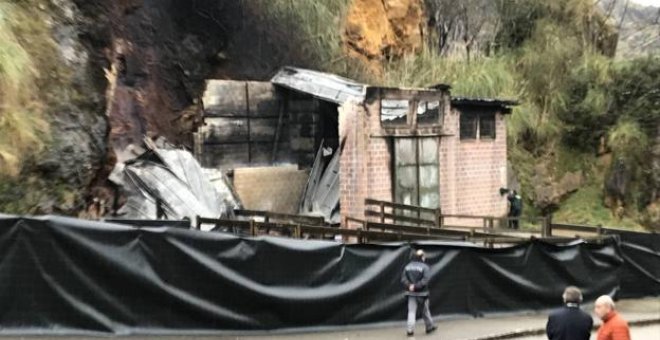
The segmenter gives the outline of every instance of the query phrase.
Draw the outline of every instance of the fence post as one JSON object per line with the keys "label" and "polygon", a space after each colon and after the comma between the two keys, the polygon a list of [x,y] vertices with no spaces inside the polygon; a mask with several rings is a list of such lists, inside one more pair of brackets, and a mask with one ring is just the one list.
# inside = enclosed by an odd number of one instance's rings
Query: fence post
{"label": "fence post", "polygon": [[256,227],[254,219],[251,219],[249,223],[250,228],[249,226],[251,236],[256,236]]}
{"label": "fence post", "polygon": [[300,223],[295,226],[294,233],[294,237],[300,239],[302,238],[301,227]]}
{"label": "fence post", "polygon": [[436,221],[438,228],[442,228],[442,218],[441,211],[438,207],[438,209],[436,209]]}

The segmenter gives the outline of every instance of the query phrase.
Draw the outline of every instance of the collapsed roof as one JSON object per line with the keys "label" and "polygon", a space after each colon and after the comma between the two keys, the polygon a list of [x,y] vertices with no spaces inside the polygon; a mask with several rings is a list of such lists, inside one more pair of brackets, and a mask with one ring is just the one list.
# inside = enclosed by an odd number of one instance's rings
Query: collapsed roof
{"label": "collapsed roof", "polygon": [[367,85],[359,83],[353,80],[332,74],[292,67],[284,67],[271,79],[271,83],[300,92],[306,93],[320,99],[338,104],[342,104],[349,101],[354,101],[361,102],[365,99]]}

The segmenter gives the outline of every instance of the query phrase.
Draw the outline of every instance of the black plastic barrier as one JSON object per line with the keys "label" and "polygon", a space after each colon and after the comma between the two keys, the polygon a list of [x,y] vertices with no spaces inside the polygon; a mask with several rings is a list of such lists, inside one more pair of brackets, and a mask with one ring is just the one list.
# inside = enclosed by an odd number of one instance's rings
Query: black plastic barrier
{"label": "black plastic barrier", "polygon": [[[0,217],[0,332],[54,333],[105,332],[117,334],[246,331],[290,328],[318,328],[405,320],[404,293],[400,283],[401,271],[415,248],[425,248],[431,270],[432,313],[436,315],[467,314],[472,315],[553,307],[561,304],[561,293],[566,285],[577,285],[583,289],[587,300],[620,289],[620,271],[625,258],[615,238],[601,244],[576,243],[559,246],[536,241],[509,248],[487,249],[464,244],[426,243],[387,245],[344,245],[339,243],[275,238],[241,238],[228,235],[170,228],[147,227],[143,228],[55,217],[28,218]],[[646,266],[650,264],[640,261],[637,265]]]}
{"label": "black plastic barrier", "polygon": [[624,260],[624,264],[621,270],[621,293],[619,296],[625,298],[634,298],[660,295],[660,235],[629,232],[620,232],[618,235],[621,241],[621,250]]}

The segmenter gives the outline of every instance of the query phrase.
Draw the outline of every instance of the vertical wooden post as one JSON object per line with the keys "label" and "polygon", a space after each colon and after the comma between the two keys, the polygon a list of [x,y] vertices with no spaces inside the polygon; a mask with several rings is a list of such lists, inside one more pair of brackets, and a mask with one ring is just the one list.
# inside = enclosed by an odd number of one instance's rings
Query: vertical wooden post
{"label": "vertical wooden post", "polygon": [[435,210],[435,215],[436,223],[438,227],[438,228],[442,228],[442,220],[441,211],[439,208]]}
{"label": "vertical wooden post", "polygon": [[552,215],[549,215],[542,218],[542,237],[551,237],[552,235]]}
{"label": "vertical wooden post", "polygon": [[249,226],[251,236],[256,236],[256,227],[254,219],[251,219],[249,223],[250,223],[250,228]]}
{"label": "vertical wooden post", "polygon": [[275,135],[274,140],[272,153],[271,164],[274,165],[277,159],[278,144],[279,142],[283,120],[285,110],[285,106],[288,99],[287,95],[283,93],[280,100],[278,121]]}
{"label": "vertical wooden post", "polygon": [[245,82],[245,101],[246,109],[247,133],[248,155],[248,164],[251,164],[252,160],[252,154],[251,131],[250,112],[249,91],[249,87],[248,82]]}
{"label": "vertical wooden post", "polygon": [[298,224],[295,226],[294,233],[294,237],[300,239],[302,238],[301,226],[302,225]]}

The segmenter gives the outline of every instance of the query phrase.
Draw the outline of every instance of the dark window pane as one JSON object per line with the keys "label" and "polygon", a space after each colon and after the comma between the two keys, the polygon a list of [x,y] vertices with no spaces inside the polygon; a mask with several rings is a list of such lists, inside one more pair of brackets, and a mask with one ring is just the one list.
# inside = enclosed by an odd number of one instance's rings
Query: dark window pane
{"label": "dark window pane", "polygon": [[495,139],[496,135],[495,118],[495,114],[483,114],[480,116],[479,131],[480,139]]}
{"label": "dark window pane", "polygon": [[440,101],[419,101],[417,109],[417,123],[420,125],[436,125],[441,123],[440,118]]}
{"label": "dark window pane", "polygon": [[406,125],[408,122],[408,118],[409,104],[408,100],[402,100],[383,99],[381,102],[381,121],[384,126],[397,126]]}
{"label": "dark window pane", "polygon": [[466,112],[460,114],[460,139],[476,139],[477,135],[478,115],[473,113],[464,113]]}

